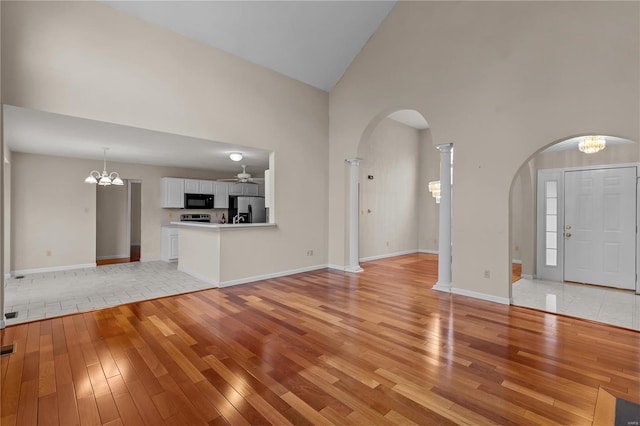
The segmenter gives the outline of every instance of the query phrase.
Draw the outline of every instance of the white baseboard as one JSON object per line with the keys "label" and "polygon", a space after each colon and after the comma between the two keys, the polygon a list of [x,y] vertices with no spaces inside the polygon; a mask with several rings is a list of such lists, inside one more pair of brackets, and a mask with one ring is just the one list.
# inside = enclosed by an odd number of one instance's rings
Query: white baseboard
{"label": "white baseboard", "polygon": [[364,262],[376,260],[404,255],[409,254],[417,253],[419,251],[415,250],[407,250],[409,251],[404,251],[392,253],[383,254],[379,255],[371,256],[359,259],[360,262]]}
{"label": "white baseboard", "polygon": [[327,268],[329,266],[325,264],[321,265],[316,265],[297,269],[284,271],[273,273],[242,278],[234,280],[224,281],[219,283],[219,287],[227,287],[242,284],[258,281],[285,276]]}
{"label": "white baseboard", "polygon": [[536,276],[534,275],[525,274],[521,274],[521,278],[531,280],[535,280],[536,278]]}
{"label": "white baseboard", "polygon": [[338,270],[343,272],[346,270],[347,266],[343,265],[330,264],[326,266],[330,269]]}
{"label": "white baseboard", "polygon": [[128,254],[117,254],[119,255],[115,255],[97,256],[96,259],[99,260],[104,260],[119,259],[128,258],[131,256]]}
{"label": "white baseboard", "polygon": [[140,262],[147,262],[158,261],[163,260],[159,257],[141,257],[140,260]]}
{"label": "white baseboard", "polygon": [[5,273],[4,276],[5,281],[11,278],[11,273]]}
{"label": "white baseboard", "polygon": [[508,298],[491,295],[464,289],[457,288],[451,287],[451,293],[483,300],[503,304],[510,305],[510,299]]}
{"label": "white baseboard", "polygon": [[522,260],[516,259],[512,259],[512,263],[515,264],[522,264]]}
{"label": "white baseboard", "polygon": [[91,268],[95,268],[97,263],[88,263],[86,264],[68,265],[52,267],[38,268],[18,270],[11,271],[12,276],[24,275],[40,273],[54,272],[70,270],[78,269]]}
{"label": "white baseboard", "polygon": [[439,254],[439,251],[437,250],[433,250],[421,249],[417,251],[420,253],[435,254]]}

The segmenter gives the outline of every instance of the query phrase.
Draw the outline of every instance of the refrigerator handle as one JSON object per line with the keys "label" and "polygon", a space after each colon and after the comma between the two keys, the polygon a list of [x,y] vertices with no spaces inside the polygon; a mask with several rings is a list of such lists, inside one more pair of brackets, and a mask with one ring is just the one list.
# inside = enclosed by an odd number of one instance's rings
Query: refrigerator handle
{"label": "refrigerator handle", "polygon": [[250,203],[248,206],[248,223],[253,223],[252,212],[252,206]]}

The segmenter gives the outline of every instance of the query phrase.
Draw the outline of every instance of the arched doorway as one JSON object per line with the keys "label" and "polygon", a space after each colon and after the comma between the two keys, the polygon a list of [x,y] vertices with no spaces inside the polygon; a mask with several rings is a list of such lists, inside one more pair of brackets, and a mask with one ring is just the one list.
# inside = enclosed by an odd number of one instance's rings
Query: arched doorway
{"label": "arched doorway", "polygon": [[384,113],[372,121],[364,133],[359,145],[357,158],[347,159],[351,175],[350,188],[350,263],[347,271],[354,272],[361,270],[359,262],[417,252],[437,253],[439,242],[439,207],[428,189],[428,182],[440,179],[440,154],[431,140],[431,134],[424,116],[415,110],[398,110],[391,113]]}
{"label": "arched doorway", "polygon": [[559,141],[536,152],[522,165],[512,182],[510,202],[511,233],[510,246],[512,262],[521,264],[522,272],[520,276],[515,275],[511,291],[513,304],[639,329],[637,314],[640,298],[634,294],[638,291],[636,275],[638,264],[638,240],[636,230],[638,219],[636,182],[640,166],[640,154],[638,144],[626,139],[604,135],[605,149],[595,153],[584,153],[579,150],[579,144],[586,140],[586,136],[577,136]]}

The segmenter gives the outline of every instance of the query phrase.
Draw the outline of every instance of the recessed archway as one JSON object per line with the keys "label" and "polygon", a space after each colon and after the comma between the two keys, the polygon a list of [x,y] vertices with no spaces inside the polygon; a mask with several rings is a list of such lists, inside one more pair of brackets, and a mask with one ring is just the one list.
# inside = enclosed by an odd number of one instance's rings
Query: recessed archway
{"label": "recessed archway", "polygon": [[[603,283],[594,281],[585,286],[589,280],[578,279],[571,273],[565,274],[565,251],[569,250],[569,259],[582,259],[585,263],[587,258],[576,251],[577,239],[584,235],[564,228],[576,225],[570,217],[565,225],[565,204],[569,203],[568,212],[572,211],[577,199],[570,196],[574,187],[564,185],[565,172],[574,179],[579,173],[581,178],[592,180],[596,173],[611,173],[615,170],[628,169],[630,175],[625,178],[634,189],[626,189],[636,199],[635,181],[640,165],[640,150],[638,144],[630,140],[613,136],[605,136],[606,148],[599,153],[586,154],[579,151],[578,144],[587,135],[580,135],[555,141],[534,153],[522,164],[512,181],[510,196],[510,252],[512,264],[521,266],[521,274],[514,274],[510,290],[511,300],[514,305],[530,307],[629,327],[633,326],[630,314],[628,322],[607,313],[606,300],[615,289],[608,290]],[[587,294],[594,294],[593,298],[579,306],[572,295],[575,290]],[[626,269],[633,267],[633,275],[638,268],[637,234],[633,242],[633,265],[628,263]],[[633,229],[638,221],[636,210],[638,202],[633,202],[633,214],[627,214],[634,220]],[[628,292],[631,304],[640,302],[640,297]],[[557,176],[557,179],[546,179],[541,185],[540,180],[545,176]],[[580,207],[581,214],[590,212],[591,208]],[[567,266],[567,271],[572,271],[576,262]],[[586,248],[588,243],[581,239],[580,245]],[[573,284],[568,281],[579,281],[583,284]],[[573,288],[577,285],[583,286],[577,290]],[[565,200],[565,190],[569,191]]]}
{"label": "recessed archway", "polygon": [[[438,253],[438,206],[428,190],[428,181],[439,180],[439,153],[432,143],[431,132],[423,115],[415,109],[383,111],[371,121],[363,133],[358,147],[357,161],[349,161],[352,173],[357,167],[357,174],[349,184],[350,199],[355,207],[351,212],[349,251],[350,255],[350,270],[356,273],[360,260],[364,261],[416,252]],[[355,247],[357,264],[353,264]]]}

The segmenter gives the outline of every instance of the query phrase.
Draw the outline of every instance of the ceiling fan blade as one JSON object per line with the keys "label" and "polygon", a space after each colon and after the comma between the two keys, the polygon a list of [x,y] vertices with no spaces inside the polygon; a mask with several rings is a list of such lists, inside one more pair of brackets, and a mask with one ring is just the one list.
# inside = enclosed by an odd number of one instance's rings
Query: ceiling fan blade
{"label": "ceiling fan blade", "polygon": [[229,178],[227,179],[216,179],[216,181],[221,182],[237,182],[240,180],[236,178]]}

